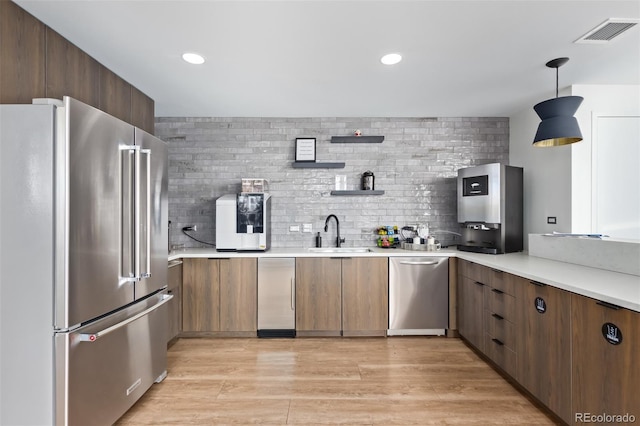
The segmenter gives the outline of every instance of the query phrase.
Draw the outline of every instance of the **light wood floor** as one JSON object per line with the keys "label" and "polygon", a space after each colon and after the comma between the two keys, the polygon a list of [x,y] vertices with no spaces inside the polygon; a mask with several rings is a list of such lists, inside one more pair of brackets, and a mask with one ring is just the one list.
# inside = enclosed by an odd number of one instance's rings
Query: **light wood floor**
{"label": "light wood floor", "polygon": [[118,426],[131,425],[295,424],[300,425],[325,424],[380,425],[403,424],[467,424],[486,425],[495,424],[534,425],[555,424],[549,418],[484,362],[460,340],[451,338],[394,337],[390,338],[200,339],[181,339],[170,348],[168,355],[168,376],[162,383],[154,385],[118,422]]}

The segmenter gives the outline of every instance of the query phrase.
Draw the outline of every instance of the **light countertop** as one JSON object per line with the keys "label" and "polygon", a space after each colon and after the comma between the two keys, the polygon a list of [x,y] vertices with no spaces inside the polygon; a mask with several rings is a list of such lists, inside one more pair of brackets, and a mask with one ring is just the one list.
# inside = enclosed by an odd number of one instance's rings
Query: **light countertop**
{"label": "light countertop", "polygon": [[481,254],[458,251],[454,249],[444,249],[432,252],[395,249],[370,248],[372,252],[362,253],[316,253],[304,248],[273,248],[265,252],[219,252],[210,248],[190,248],[169,253],[169,261],[181,258],[221,258],[244,257],[350,257],[443,256],[460,258],[572,292],[606,302],[638,312],[640,312],[640,276],[615,272],[531,256],[526,253],[512,253],[499,255]]}

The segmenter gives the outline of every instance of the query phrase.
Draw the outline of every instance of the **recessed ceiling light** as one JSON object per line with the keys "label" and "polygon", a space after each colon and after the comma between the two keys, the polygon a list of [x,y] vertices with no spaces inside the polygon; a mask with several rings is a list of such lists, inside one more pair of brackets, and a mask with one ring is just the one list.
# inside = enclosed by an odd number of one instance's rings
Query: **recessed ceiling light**
{"label": "recessed ceiling light", "polygon": [[384,55],[381,59],[381,62],[386,65],[393,65],[398,63],[402,60],[402,56],[400,54],[394,53]]}
{"label": "recessed ceiling light", "polygon": [[184,53],[182,56],[183,60],[191,64],[197,64],[195,65],[203,64],[205,61],[204,57],[196,53]]}

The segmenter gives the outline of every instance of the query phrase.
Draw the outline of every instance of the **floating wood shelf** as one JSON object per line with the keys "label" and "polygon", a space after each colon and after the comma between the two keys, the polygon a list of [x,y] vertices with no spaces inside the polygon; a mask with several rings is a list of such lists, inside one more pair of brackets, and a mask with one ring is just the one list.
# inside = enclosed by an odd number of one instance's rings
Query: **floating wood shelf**
{"label": "floating wood shelf", "polygon": [[331,143],[380,143],[384,141],[384,136],[331,136]]}
{"label": "floating wood shelf", "polygon": [[344,168],[346,163],[342,162],[293,162],[292,165],[293,168]]}
{"label": "floating wood shelf", "polygon": [[330,195],[343,196],[361,196],[380,195],[384,195],[384,190],[332,190]]}

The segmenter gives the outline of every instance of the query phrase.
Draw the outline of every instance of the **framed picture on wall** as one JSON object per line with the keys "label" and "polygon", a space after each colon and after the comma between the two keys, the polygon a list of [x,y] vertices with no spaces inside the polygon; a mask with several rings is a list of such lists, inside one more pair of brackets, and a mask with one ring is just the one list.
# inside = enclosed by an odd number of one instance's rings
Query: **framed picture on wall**
{"label": "framed picture on wall", "polygon": [[296,138],[295,149],[295,162],[316,162],[316,138]]}

